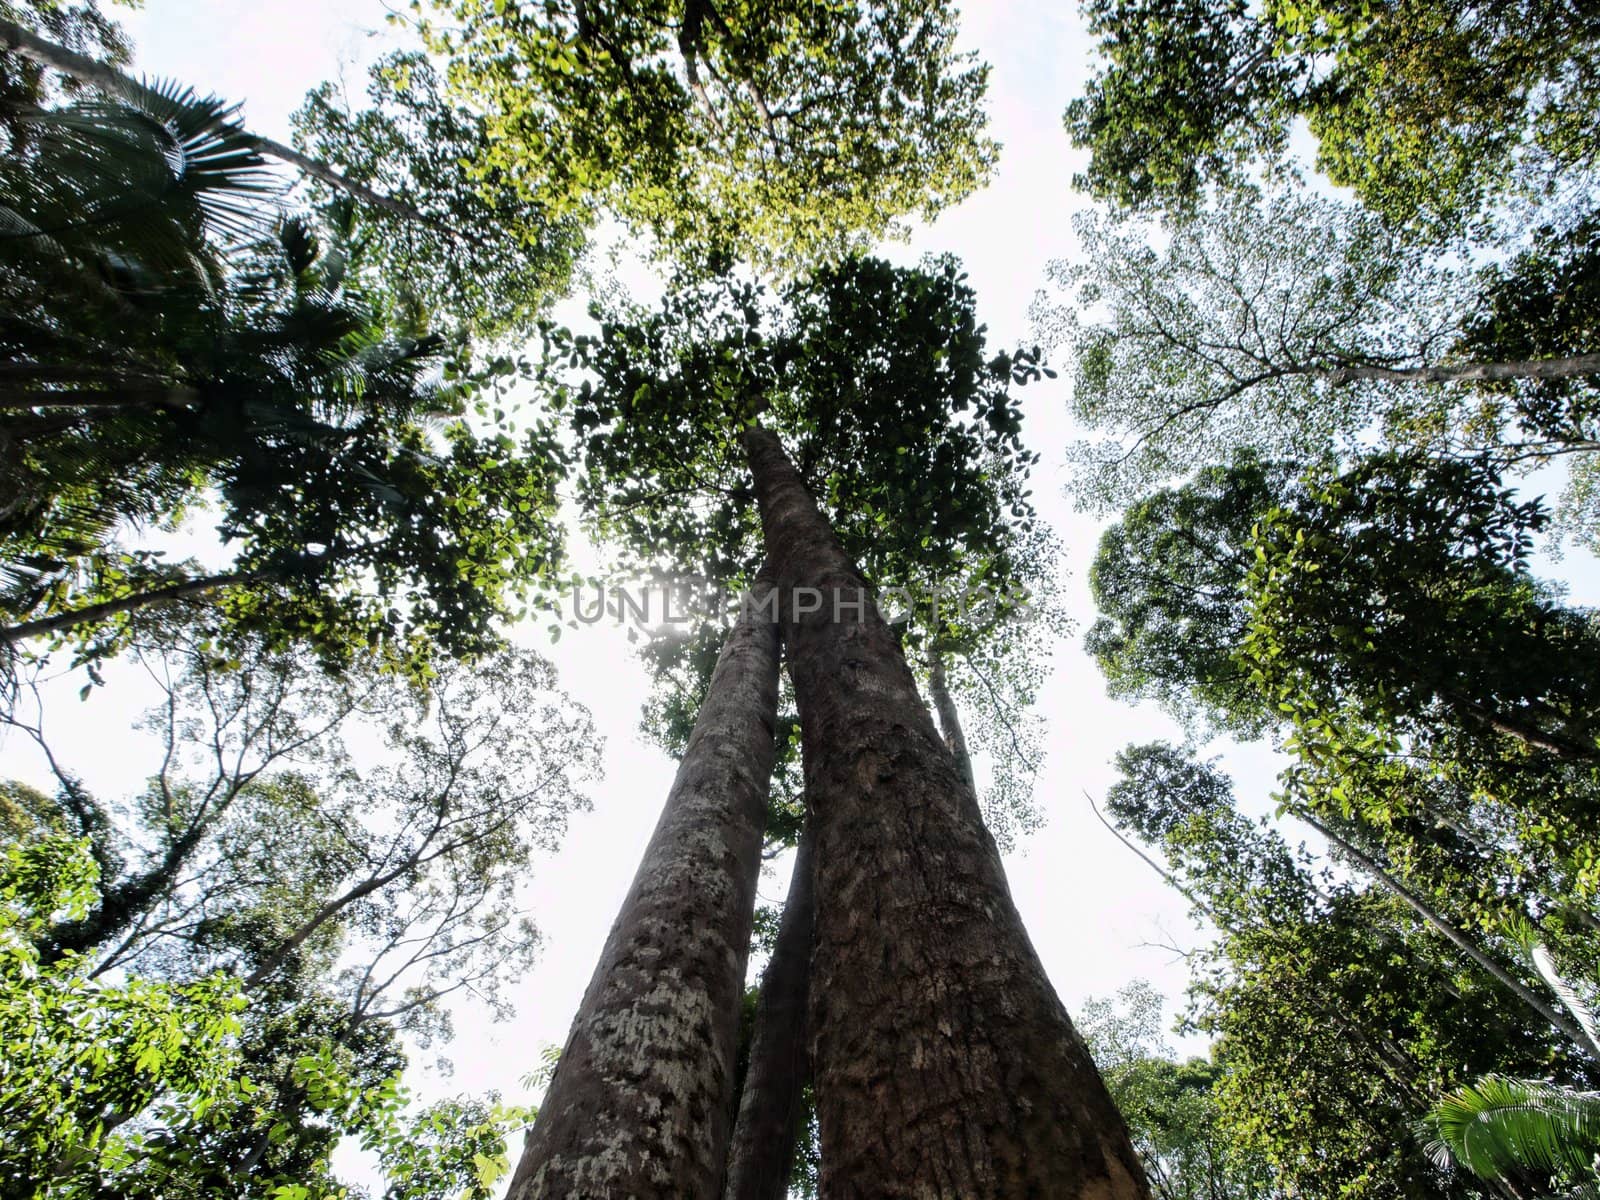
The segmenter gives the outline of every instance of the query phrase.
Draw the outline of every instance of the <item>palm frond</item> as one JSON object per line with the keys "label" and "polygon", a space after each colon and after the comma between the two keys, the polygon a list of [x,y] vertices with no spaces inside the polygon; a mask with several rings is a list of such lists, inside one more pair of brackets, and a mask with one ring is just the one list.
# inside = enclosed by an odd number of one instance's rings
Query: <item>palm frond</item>
{"label": "palm frond", "polygon": [[1600,1150],[1600,1093],[1575,1091],[1549,1083],[1489,1075],[1438,1100],[1430,1117],[1436,1141],[1429,1146],[1437,1161],[1453,1161],[1481,1178],[1497,1178],[1519,1169],[1567,1175],[1582,1181],[1595,1178],[1595,1156]]}
{"label": "palm frond", "polygon": [[69,255],[85,263],[118,256],[168,276],[199,275],[212,282],[221,274],[213,255],[220,245],[263,236],[271,213],[265,199],[279,187],[249,135],[232,122],[233,111],[220,101],[170,84],[159,84],[139,90],[136,104],[102,97],[51,109],[30,108],[11,117],[33,129],[29,152],[0,168],[0,205],[11,211],[5,238],[54,238]]}
{"label": "palm frond", "polygon": [[278,193],[281,186],[268,168],[254,138],[237,121],[239,108],[214,96],[200,97],[192,89],[169,80],[146,81],[138,108],[170,135],[169,162],[183,193],[199,206],[211,231],[243,241],[260,236],[264,231],[261,197]]}

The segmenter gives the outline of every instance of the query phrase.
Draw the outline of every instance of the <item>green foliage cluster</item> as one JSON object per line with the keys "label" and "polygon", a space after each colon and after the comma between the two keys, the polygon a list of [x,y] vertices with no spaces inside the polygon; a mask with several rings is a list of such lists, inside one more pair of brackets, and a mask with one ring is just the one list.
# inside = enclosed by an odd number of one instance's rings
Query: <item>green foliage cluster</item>
{"label": "green foliage cluster", "polygon": [[[0,172],[0,213],[20,236],[5,239],[0,286],[9,315],[0,343],[6,366],[0,406],[0,450],[8,465],[0,501],[6,646],[33,635],[72,639],[92,658],[115,652],[139,606],[206,593],[225,627],[310,640],[333,666],[381,644],[399,658],[480,653],[497,643],[496,620],[560,564],[560,541],[551,519],[564,464],[550,430],[476,435],[460,417],[500,377],[414,323],[362,280],[362,238],[348,202],[334,203],[316,217],[270,221],[260,209],[267,181],[250,139],[226,123],[225,106],[172,86],[48,107],[18,105],[0,125],[11,149]],[[211,505],[232,559],[217,568],[167,561],[158,536]]]}
{"label": "green foliage cluster", "polygon": [[472,173],[558,219],[603,203],[625,220],[650,230],[674,259],[711,262],[736,256],[789,273],[881,236],[905,215],[930,217],[984,183],[998,151],[983,130],[987,68],[955,50],[955,15],[945,0],[789,0],[762,4],[709,0],[585,4],[581,0],[509,4],[494,0],[432,0],[413,5],[426,46],[446,61],[445,76],[455,96],[484,116],[486,139]]}
{"label": "green foliage cluster", "polygon": [[[1593,1150],[1578,1127],[1561,1125],[1595,1081],[1595,1044],[1583,1019],[1600,977],[1594,943],[1600,803],[1600,623],[1532,572],[1540,539],[1560,530],[1592,544],[1594,529],[1594,68],[1600,28],[1593,6],[1407,0],[1349,3],[1090,0],[1082,7],[1105,58],[1066,116],[1071,137],[1092,156],[1079,183],[1112,208],[1079,220],[1080,256],[1050,271],[1073,302],[1034,308],[1043,335],[1073,348],[1075,417],[1097,439],[1076,445],[1082,506],[1121,515],[1105,532],[1089,580],[1100,612],[1087,641],[1116,697],[1156,700],[1201,737],[1267,738],[1284,759],[1276,816],[1309,825],[1325,847],[1314,854],[1240,814],[1217,767],[1165,743],[1126,750],[1107,806],[1122,827],[1162,853],[1173,881],[1217,929],[1217,943],[1199,953],[1189,1022],[1214,1036],[1219,1138],[1269,1169],[1274,1187],[1295,1196],[1589,1195],[1593,1172],[1560,1170]],[[1521,470],[1559,460],[1572,466],[1558,517],[1515,487]],[[1303,120],[1326,180],[1353,189],[1354,204],[1305,183],[1289,154]]]}
{"label": "green foliage cluster", "polygon": [[1161,1200],[1266,1200],[1287,1194],[1278,1187],[1266,1158],[1241,1150],[1225,1136],[1218,1084],[1224,1072],[1215,1061],[1196,1056],[1179,1062],[1162,1038],[1163,995],[1144,980],[1134,980],[1109,1000],[1088,999],[1081,1007],[1076,1022],[1128,1126],[1154,1195]]}
{"label": "green foliage cluster", "polygon": [[[348,1136],[377,1155],[393,1199],[489,1194],[505,1164],[504,1137],[530,1118],[489,1098],[449,1100],[419,1111],[401,1084],[408,1046],[450,1036],[446,998],[468,987],[496,1014],[505,1015],[502,987],[527,964],[538,938],[513,899],[532,847],[554,845],[596,757],[588,715],[555,690],[550,665],[530,655],[503,654],[462,669],[444,664],[425,693],[371,660],[336,679],[256,638],[232,662],[170,614],[138,629],[133,651],[170,692],[147,720],[160,760],[146,788],[122,807],[103,803],[62,768],[54,799],[15,784],[5,947],[16,960],[3,1008],[8,1052],[0,1148],[14,1195],[64,1198],[90,1195],[336,1197],[347,1193],[329,1165],[333,1149]],[[58,762],[41,725],[14,713],[10,724]],[[354,765],[348,742],[383,745]]]}
{"label": "green foliage cluster", "polygon": [[1173,881],[1218,930],[1217,943],[1199,952],[1187,1022],[1214,1037],[1216,1135],[1231,1151],[1269,1167],[1273,1185],[1289,1195],[1442,1197],[1459,1194],[1456,1182],[1430,1160],[1419,1126],[1432,1096],[1489,1069],[1535,1074],[1557,1070],[1586,1080],[1594,1069],[1574,1047],[1516,1009],[1496,979],[1457,955],[1381,885],[1333,872],[1269,827],[1240,813],[1227,777],[1183,748],[1157,743],[1127,748],[1117,759],[1123,777],[1107,796],[1107,809],[1118,822],[1163,854]]}
{"label": "green foliage cluster", "polygon": [[235,981],[219,974],[180,984],[133,979],[114,985],[92,979],[87,961],[72,955],[43,964],[35,940],[53,922],[82,916],[95,900],[98,871],[84,839],[58,835],[0,848],[0,981],[0,1124],[0,1187],[8,1197],[83,1194],[74,1189],[125,1169],[157,1135],[126,1124],[155,1104],[159,1110],[144,1123],[161,1128],[204,1117],[211,1106],[249,1087],[234,1075],[239,1059],[231,1044],[245,1002]]}
{"label": "green foliage cluster", "polygon": [[[1022,404],[1011,390],[1049,374],[1034,349],[992,354],[976,315],[975,297],[956,263],[946,259],[905,270],[876,259],[852,258],[818,270],[776,294],[735,278],[679,280],[656,310],[595,308],[599,335],[548,334],[550,407],[569,414],[584,464],[578,496],[591,522],[641,578],[661,573],[693,577],[731,594],[748,585],[762,561],[760,526],[739,434],[754,419],[777,432],[843,544],[897,617],[905,644],[949,657],[952,685],[976,716],[977,741],[998,763],[985,811],[1002,839],[1037,822],[1030,787],[1039,756],[1038,734],[1025,712],[1043,677],[1023,622],[1061,627],[1054,589],[1058,547],[1036,518],[1026,479],[1038,456],[1021,445]],[[683,744],[715,660],[718,631],[709,625],[646,650],[669,687],[649,707],[668,748]],[[791,833],[797,828],[798,783],[780,772],[774,827]]]}
{"label": "green foliage cluster", "polygon": [[1431,1122],[1438,1138],[1433,1147],[1440,1160],[1458,1164],[1481,1179],[1502,1182],[1532,1177],[1542,1180],[1545,1192],[1563,1200],[1588,1200],[1597,1190],[1596,1158],[1600,1151],[1600,1112],[1595,1094],[1540,1082],[1490,1075],[1443,1098],[1436,1107]]}
{"label": "green foliage cluster", "polygon": [[1513,188],[1542,189],[1592,170],[1600,100],[1593,82],[1600,39],[1600,12],[1591,5],[1529,0],[1511,3],[1464,0],[1274,0],[1255,6],[1240,0],[1186,0],[1178,5],[1137,0],[1092,0],[1083,7],[1106,63],[1066,112],[1067,131],[1093,157],[1078,185],[1124,206],[1185,206],[1198,202],[1206,183],[1236,176],[1247,159],[1283,149],[1293,121],[1304,119],[1317,142],[1317,167],[1391,222],[1438,233],[1460,230]]}
{"label": "green foliage cluster", "polygon": [[1035,456],[1020,447],[1020,409],[1007,388],[1033,365],[1009,355],[988,356],[970,290],[951,261],[923,270],[900,270],[874,259],[851,259],[787,288],[776,306],[758,286],[728,280],[675,287],[657,312],[598,312],[600,335],[575,339],[553,330],[552,349],[562,365],[586,372],[581,382],[556,384],[551,404],[569,413],[585,459],[581,498],[607,535],[641,558],[670,561],[717,584],[749,577],[759,562],[759,530],[738,434],[757,417],[786,438],[793,458],[850,551],[879,588],[905,587],[921,594],[932,581],[1001,579],[1006,575],[984,537],[1013,522],[1019,535],[1033,531],[1033,513],[1022,481]]}
{"label": "green foliage cluster", "polygon": [[404,218],[374,207],[364,213],[361,259],[366,273],[380,280],[394,302],[432,329],[459,329],[480,337],[511,335],[527,327],[568,288],[588,233],[582,213],[559,213],[519,194],[500,168],[486,167],[469,175],[461,164],[482,159],[491,141],[487,121],[480,113],[453,99],[433,60],[416,51],[399,51],[370,68],[365,107],[355,108],[331,82],[314,89],[294,119],[298,143],[318,158],[339,164],[341,173],[407,206],[415,216]]}
{"label": "green foliage cluster", "polygon": [[1302,188],[1281,185],[1216,192],[1204,210],[1169,228],[1142,217],[1089,212],[1075,219],[1079,254],[1049,267],[1050,278],[1070,302],[1063,305],[1041,297],[1033,313],[1042,340],[1069,346],[1074,373],[1071,409],[1088,439],[1072,448],[1081,481],[1074,489],[1079,505],[1103,511],[1129,504],[1153,488],[1247,448],[1266,459],[1308,460],[1358,441],[1377,427],[1423,445],[1474,426],[1498,440],[1507,422],[1480,418],[1471,404],[1401,381],[1346,378],[1338,372],[1364,368],[1401,369],[1435,363],[1461,332],[1462,314],[1474,312],[1477,280],[1396,235],[1370,214]]}
{"label": "green foliage cluster", "polygon": [[1436,1098],[1486,1072],[1592,1082],[1591,1050],[1521,951],[1530,936],[1580,972],[1579,996],[1592,990],[1600,751],[1592,670],[1600,656],[1593,614],[1570,606],[1529,572],[1531,550],[1549,515],[1505,486],[1492,460],[1377,450],[1342,466],[1325,462],[1303,472],[1246,455],[1137,503],[1105,535],[1090,579],[1102,614],[1088,641],[1118,692],[1158,699],[1196,728],[1272,739],[1287,757],[1278,807],[1320,833],[1337,868],[1323,869],[1238,813],[1225,777],[1184,750],[1159,744],[1125,751],[1107,807],[1122,826],[1163,853],[1177,883],[1220,933],[1196,979],[1194,1022],[1217,1037],[1225,1139],[1271,1162],[1279,1184],[1304,1195],[1448,1195],[1456,1185],[1429,1162],[1415,1128]]}

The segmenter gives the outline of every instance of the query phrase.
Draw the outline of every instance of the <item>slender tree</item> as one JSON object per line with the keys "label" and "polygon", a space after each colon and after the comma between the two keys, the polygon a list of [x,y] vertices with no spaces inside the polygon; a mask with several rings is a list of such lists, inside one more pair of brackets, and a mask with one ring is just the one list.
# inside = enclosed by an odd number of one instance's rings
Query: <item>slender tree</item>
{"label": "slender tree", "polygon": [[761,978],[750,1041],[748,1062],[729,1151],[722,1200],[783,1200],[788,1195],[796,1153],[808,1114],[804,1094],[811,1077],[807,1013],[815,916],[815,870],[812,837],[803,830],[798,841],[792,876],[772,952]]}
{"label": "slender tree", "polygon": [[1217,945],[1198,951],[1192,1021],[1218,1038],[1215,1054],[1225,1070],[1215,1082],[1222,1135],[1236,1150],[1271,1161],[1279,1187],[1307,1196],[1447,1196],[1461,1194],[1457,1184],[1434,1170],[1416,1136],[1417,1123],[1440,1087],[1491,1066],[1520,1071],[1535,1063],[1585,1079],[1591,1069],[1491,975],[1383,890],[1340,880],[1273,830],[1238,813],[1226,775],[1175,747],[1159,744],[1128,748],[1117,757],[1124,776],[1107,795],[1107,809],[1118,823],[1166,857],[1169,878],[1219,929]]}
{"label": "slender tree", "polygon": [[580,1195],[715,1196],[723,1178],[731,1122],[738,1023],[776,732],[778,628],[771,615],[772,589],[758,580],[729,633],[662,815],[604,949],[510,1186],[510,1200]]}
{"label": "slender tree", "polygon": [[[0,649],[9,663],[28,639],[73,640],[92,657],[114,652],[138,609],[203,597],[241,629],[318,642],[331,663],[380,641],[405,654],[420,642],[469,655],[491,647],[512,591],[555,563],[547,515],[560,465],[554,446],[471,432],[459,418],[489,373],[368,287],[352,205],[335,203],[314,218],[272,219],[259,156],[220,103],[163,84],[126,97],[19,106],[0,130],[11,151],[0,166],[0,203],[17,235],[0,240],[0,292],[11,316],[0,336],[0,516]],[[220,570],[172,563],[140,536],[169,528],[214,497],[221,536],[236,552]]]}

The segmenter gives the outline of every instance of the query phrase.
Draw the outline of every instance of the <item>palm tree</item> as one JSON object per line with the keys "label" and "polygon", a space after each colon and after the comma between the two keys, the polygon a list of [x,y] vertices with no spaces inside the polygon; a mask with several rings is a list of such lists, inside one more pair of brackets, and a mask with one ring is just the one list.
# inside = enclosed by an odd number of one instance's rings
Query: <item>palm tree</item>
{"label": "palm tree", "polygon": [[1550,1083],[1489,1075],[1440,1099],[1429,1119],[1435,1139],[1430,1147],[1441,1166],[1460,1165],[1482,1179],[1517,1181],[1536,1179],[1544,1181],[1549,1195],[1566,1200],[1594,1200],[1600,1196],[1600,1176],[1596,1169],[1596,1157],[1600,1152],[1600,1092],[1578,1091]]}
{"label": "palm tree", "polygon": [[[1550,1082],[1487,1075],[1440,1098],[1425,1124],[1429,1151],[1442,1168],[1457,1165],[1486,1180],[1499,1181],[1520,1194],[1527,1180],[1538,1181],[1551,1200],[1600,1200],[1600,1092],[1578,1090]],[[1596,1040],[1596,1015],[1577,989],[1560,974],[1550,953],[1530,925],[1517,932],[1522,951],[1571,1014],[1591,1044]]]}
{"label": "palm tree", "polygon": [[[230,622],[309,638],[335,658],[351,646],[426,635],[461,653],[486,649],[501,590],[518,570],[548,566],[555,552],[544,517],[552,503],[556,464],[544,449],[518,462],[503,442],[485,442],[434,418],[460,414],[462,389],[437,378],[448,346],[421,330],[393,294],[363,286],[353,204],[342,198],[309,218],[280,219],[260,156],[224,103],[156,83],[119,96],[45,107],[12,90],[0,96],[0,304],[10,315],[0,338],[0,651],[39,635],[86,637],[90,657],[115,651],[128,613],[145,605],[229,592]],[[219,509],[219,532],[238,552],[223,570],[171,564],[136,540],[209,503]]]}

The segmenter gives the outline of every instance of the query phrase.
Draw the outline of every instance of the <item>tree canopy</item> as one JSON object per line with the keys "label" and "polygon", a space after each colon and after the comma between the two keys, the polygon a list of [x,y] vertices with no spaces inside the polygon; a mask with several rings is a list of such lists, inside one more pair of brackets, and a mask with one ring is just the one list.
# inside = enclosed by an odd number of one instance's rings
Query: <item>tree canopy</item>
{"label": "tree canopy", "polygon": [[[1001,838],[1032,823],[1031,782],[1040,758],[1028,709],[1043,672],[1024,637],[1025,621],[1059,629],[1054,538],[1037,523],[1026,478],[1038,457],[1020,443],[1022,405],[1011,389],[1045,374],[1035,350],[991,353],[975,311],[975,299],[957,264],[947,259],[904,270],[874,259],[848,259],[773,293],[750,282],[685,280],[655,309],[598,310],[599,336],[550,335],[552,403],[568,411],[584,460],[579,494],[596,528],[642,576],[669,569],[723,593],[742,588],[761,562],[760,528],[739,433],[754,416],[781,433],[804,477],[910,644],[949,659],[949,679],[965,700],[979,743],[997,763],[988,811]],[[697,705],[714,652],[704,639],[695,653],[702,673],[675,693]]]}
{"label": "tree canopy", "polygon": [[[426,691],[367,660],[334,679],[300,656],[251,639],[225,661],[203,634],[168,612],[135,628],[134,652],[166,693],[146,721],[158,762],[143,790],[120,803],[90,794],[54,745],[45,709],[11,715],[12,730],[35,740],[58,774],[54,798],[32,797],[49,837],[7,843],[19,865],[60,847],[36,872],[55,871],[71,897],[48,906],[30,900],[31,924],[11,942],[37,974],[7,973],[18,1023],[6,1036],[25,1040],[26,1012],[58,1002],[61,1024],[34,1025],[33,1059],[7,1059],[9,1096],[33,1115],[5,1125],[0,1160],[52,1196],[218,1194],[274,1196],[291,1184],[318,1198],[340,1194],[328,1157],[345,1136],[377,1152],[397,1196],[422,1197],[445,1185],[487,1197],[504,1134],[527,1117],[482,1098],[451,1101],[418,1112],[400,1082],[411,1049],[450,1037],[449,998],[469,991],[490,1015],[507,1016],[502,990],[526,967],[539,939],[515,898],[533,847],[554,847],[596,766],[590,717],[557,690],[548,662],[509,651],[463,670],[443,663]],[[83,1147],[66,1158],[52,1124],[70,1121]],[[39,1073],[59,1079],[56,1107],[40,1107]],[[87,1055],[84,1038],[126,1054]],[[37,1055],[59,1055],[73,1067],[49,1068]],[[352,742],[381,745],[353,758]]]}
{"label": "tree canopy", "polygon": [[794,270],[885,234],[902,216],[932,216],[984,183],[998,150],[986,134],[982,103],[989,69],[955,48],[955,11],[943,0],[854,0],[841,4],[796,0],[757,5],[685,0],[664,4],[500,3],[489,0],[446,0],[414,7],[425,44],[446,60],[445,76],[454,92],[485,117],[488,145],[472,166],[557,217],[602,200],[626,220],[648,228],[677,258],[715,262],[742,256],[764,267]]}
{"label": "tree canopy", "polygon": [[[115,650],[129,613],[144,605],[209,593],[228,626],[313,640],[334,665],[359,648],[383,644],[402,659],[426,649],[475,654],[495,644],[495,622],[560,564],[560,538],[550,519],[564,462],[549,431],[474,433],[460,417],[501,379],[397,308],[363,281],[361,235],[349,202],[277,221],[259,207],[268,192],[260,155],[223,123],[224,106],[178,88],[143,88],[135,100],[104,97],[41,109],[16,108],[3,130],[13,150],[0,173],[0,205],[22,236],[5,239],[3,287],[11,317],[0,340],[6,364],[0,425],[8,465],[3,500],[5,646],[10,653],[27,637],[71,638],[92,658]],[[220,564],[170,563],[155,537],[210,506],[232,557]]]}
{"label": "tree canopy", "polygon": [[1067,109],[1065,124],[1075,143],[1091,152],[1090,166],[1077,182],[1092,194],[1132,207],[1192,205],[1208,183],[1237,175],[1245,160],[1282,149],[1295,119],[1305,120],[1317,142],[1316,166],[1389,222],[1435,234],[1455,231],[1485,216],[1509,192],[1566,187],[1591,175],[1599,106],[1592,81],[1600,31],[1600,14],[1590,6],[1548,2],[1484,3],[1467,0],[1390,0],[1384,3],[1204,0],[1172,4],[1135,0],[1091,0],[1082,7],[1106,63]]}

